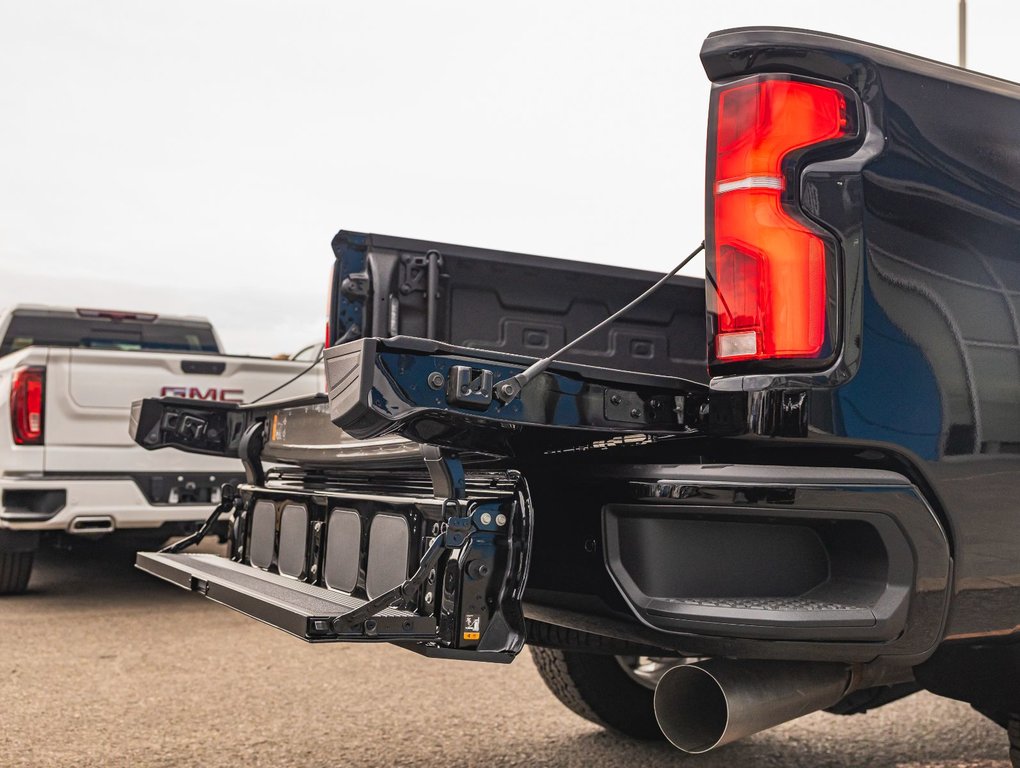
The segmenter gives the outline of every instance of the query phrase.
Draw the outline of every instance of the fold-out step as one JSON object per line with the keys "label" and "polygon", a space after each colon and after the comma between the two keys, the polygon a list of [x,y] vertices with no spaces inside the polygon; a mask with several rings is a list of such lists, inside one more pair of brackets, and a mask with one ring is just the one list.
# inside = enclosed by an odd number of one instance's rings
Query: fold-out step
{"label": "fold-out step", "polygon": [[434,639],[436,635],[435,617],[422,616],[410,611],[388,608],[376,613],[366,625],[335,632],[333,619],[365,606],[366,601],[353,596],[265,571],[212,554],[175,554],[142,552],[137,555],[136,566],[142,570],[311,642],[364,640],[383,641]]}

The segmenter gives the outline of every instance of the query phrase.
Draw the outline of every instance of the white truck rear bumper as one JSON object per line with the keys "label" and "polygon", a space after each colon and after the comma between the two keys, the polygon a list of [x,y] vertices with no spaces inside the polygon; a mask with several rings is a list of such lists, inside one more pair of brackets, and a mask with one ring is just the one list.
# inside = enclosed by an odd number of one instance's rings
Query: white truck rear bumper
{"label": "white truck rear bumper", "polygon": [[[0,476],[0,530],[62,531],[83,534],[108,532],[112,530],[156,528],[166,523],[200,521],[205,520],[213,509],[213,504],[154,504],[149,502],[136,483],[131,478],[24,478]],[[44,502],[30,509],[24,503],[25,498]],[[45,491],[57,492],[44,498]],[[12,491],[29,493],[12,495]]]}

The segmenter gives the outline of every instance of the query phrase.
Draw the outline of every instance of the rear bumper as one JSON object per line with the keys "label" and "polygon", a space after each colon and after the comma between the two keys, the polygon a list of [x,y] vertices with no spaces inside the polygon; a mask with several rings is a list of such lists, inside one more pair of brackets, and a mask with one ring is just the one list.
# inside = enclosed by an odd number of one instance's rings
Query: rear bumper
{"label": "rear bumper", "polygon": [[[167,523],[200,521],[206,519],[212,508],[212,504],[152,504],[131,477],[70,478],[66,477],[0,477],[0,530],[57,531],[84,533],[124,529],[146,529],[157,528]],[[231,477],[223,476],[221,481],[228,482]],[[97,524],[108,520],[109,526]]]}
{"label": "rear bumper", "polygon": [[633,482],[633,502],[607,504],[603,509],[606,566],[639,620],[648,626],[670,632],[690,632],[765,640],[799,640],[885,644],[887,653],[923,654],[933,649],[943,622],[951,575],[949,546],[941,525],[916,488],[904,477],[891,471],[732,465],[665,469],[660,474]]}
{"label": "rear bumper", "polygon": [[[899,667],[911,666],[928,657],[942,640],[954,568],[946,533],[917,488],[900,474],[888,470],[714,463],[678,465],[661,460],[676,457],[675,445],[665,443],[629,453],[611,465],[591,454],[564,455],[522,466],[535,510],[536,528],[524,612],[533,621],[678,651],[677,655],[863,663],[880,659]],[[572,514],[556,514],[568,504]]]}

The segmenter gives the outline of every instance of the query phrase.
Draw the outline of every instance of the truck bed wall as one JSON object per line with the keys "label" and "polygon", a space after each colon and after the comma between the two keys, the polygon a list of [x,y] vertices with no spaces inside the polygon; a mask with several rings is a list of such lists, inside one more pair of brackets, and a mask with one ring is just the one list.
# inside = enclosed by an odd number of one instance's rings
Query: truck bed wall
{"label": "truck bed wall", "polygon": [[[433,338],[439,341],[477,348],[541,357],[548,355],[632,300],[662,276],[653,272],[404,238],[341,231],[332,242],[339,264],[331,313],[334,341],[355,323],[363,335],[385,337],[397,335],[428,337],[427,261],[430,251],[439,257]],[[563,357],[567,361],[705,381],[704,280],[679,276],[640,306]],[[691,244],[685,243],[640,258],[646,264],[654,260],[666,268],[681,259]],[[371,282],[367,297],[344,291],[343,279],[363,271]]]}

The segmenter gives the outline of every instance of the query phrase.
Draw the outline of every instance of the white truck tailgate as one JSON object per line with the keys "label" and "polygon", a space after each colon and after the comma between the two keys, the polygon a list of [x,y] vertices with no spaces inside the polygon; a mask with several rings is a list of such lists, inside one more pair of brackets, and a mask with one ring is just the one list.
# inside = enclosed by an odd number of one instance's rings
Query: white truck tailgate
{"label": "white truck tailgate", "polygon": [[[190,469],[236,470],[239,462],[194,456],[175,451],[152,454],[135,445],[127,432],[131,402],[146,397],[169,395],[207,400],[245,402],[258,398],[308,367],[308,363],[215,355],[50,348],[46,369],[46,448],[45,471],[180,471]],[[321,369],[310,371],[271,397],[293,397],[320,391],[324,385]]]}

